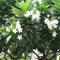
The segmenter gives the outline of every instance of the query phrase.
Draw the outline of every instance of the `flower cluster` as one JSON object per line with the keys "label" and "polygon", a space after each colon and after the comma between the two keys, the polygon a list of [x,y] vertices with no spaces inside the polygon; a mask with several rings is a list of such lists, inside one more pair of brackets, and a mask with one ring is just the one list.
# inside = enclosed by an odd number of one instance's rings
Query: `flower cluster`
{"label": "flower cluster", "polygon": [[[17,21],[16,23],[16,27],[17,28],[13,29],[13,31],[16,35],[17,31],[19,33],[21,33],[23,29],[22,30],[21,25],[19,21]],[[17,38],[19,40],[23,39],[22,38],[22,35],[18,35]]]}
{"label": "flower cluster", "polygon": [[[11,24],[10,27],[6,27],[6,32],[10,32],[11,30],[14,34],[19,33],[21,33],[23,29],[22,28],[20,23],[19,20],[14,23],[16,23],[14,28],[14,25]],[[6,38],[6,42],[8,42],[11,38],[12,36],[11,35]],[[22,38],[22,35],[18,35],[17,38],[19,40],[23,39]],[[4,33],[3,34],[4,36]]]}
{"label": "flower cluster", "polygon": [[27,13],[23,15],[26,17],[31,17],[31,20],[34,21],[39,21],[40,17],[40,11],[39,11],[34,8],[33,10],[25,12]]}
{"label": "flower cluster", "polygon": [[43,56],[43,54],[39,52],[37,48],[32,50],[38,55],[41,56]]}
{"label": "flower cluster", "polygon": [[[47,25],[49,29],[49,30],[53,30],[57,28],[58,26],[59,21],[55,19],[54,19],[50,21],[47,17],[44,21],[46,25],[47,23]],[[53,31],[52,36],[55,37],[56,37],[57,33],[56,31]]]}
{"label": "flower cluster", "polygon": [[22,29],[19,21],[17,21],[16,24],[16,28],[14,29],[13,30],[14,33],[19,32],[19,33],[22,32]]}
{"label": "flower cluster", "polygon": [[52,35],[54,37],[56,37],[57,33],[55,30]]}
{"label": "flower cluster", "polygon": [[49,20],[47,17],[44,21],[46,25],[47,23],[47,25],[49,29],[49,30],[53,30],[53,28],[57,28],[57,23],[58,25],[59,21],[55,19],[50,21]]}

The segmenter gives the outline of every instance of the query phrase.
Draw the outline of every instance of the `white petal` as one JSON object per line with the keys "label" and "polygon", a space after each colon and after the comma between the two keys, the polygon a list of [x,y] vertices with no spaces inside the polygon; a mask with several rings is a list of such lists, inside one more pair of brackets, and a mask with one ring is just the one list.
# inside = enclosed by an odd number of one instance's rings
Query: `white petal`
{"label": "white petal", "polygon": [[9,32],[9,28],[7,27],[6,26],[6,31]]}
{"label": "white petal", "polygon": [[17,38],[19,40],[23,39],[22,38],[22,35],[18,35]]}
{"label": "white petal", "polygon": [[13,31],[16,35],[17,30],[15,29],[13,29]]}
{"label": "white petal", "polygon": [[55,37],[56,37],[57,33],[55,32],[53,32],[52,36]]}
{"label": "white petal", "polygon": [[10,36],[12,35],[8,36],[6,40],[7,40],[6,43],[10,40],[12,36]]}

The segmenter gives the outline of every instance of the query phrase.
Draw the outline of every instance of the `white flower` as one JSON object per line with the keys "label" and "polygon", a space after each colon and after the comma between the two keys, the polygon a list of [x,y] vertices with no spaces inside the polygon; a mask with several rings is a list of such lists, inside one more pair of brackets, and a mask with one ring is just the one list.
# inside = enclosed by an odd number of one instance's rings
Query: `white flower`
{"label": "white flower", "polygon": [[16,35],[17,30],[15,29],[13,29],[13,31]]}
{"label": "white flower", "polygon": [[48,13],[47,17],[51,16],[49,15]]}
{"label": "white flower", "polygon": [[59,60],[60,59],[60,55],[58,53],[57,56],[56,60]]}
{"label": "white flower", "polygon": [[47,25],[50,31],[51,30],[53,29],[51,24],[51,20],[50,22],[48,18],[47,17],[44,21],[46,25],[47,23]]}
{"label": "white flower", "polygon": [[57,28],[57,23],[58,25],[59,21],[55,19],[50,21],[49,20],[47,17],[44,21],[46,25],[47,23],[47,25],[50,30],[53,30],[53,28]]}
{"label": "white flower", "polygon": [[18,29],[19,34],[21,31],[22,33],[22,28],[21,27],[19,28]]}
{"label": "white flower", "polygon": [[33,22],[36,18],[36,14],[33,14],[32,17]]}
{"label": "white flower", "polygon": [[23,28],[22,30],[19,20],[16,22],[16,26],[14,30],[13,28],[13,32],[16,34],[18,31],[19,33],[22,32]]}
{"label": "white flower", "polygon": [[39,54],[39,51],[37,49],[33,49],[33,51],[37,54]]}
{"label": "white flower", "polygon": [[26,14],[24,14],[25,17],[29,17],[33,14],[33,10],[29,11],[27,11]]}
{"label": "white flower", "polygon": [[35,21],[39,21],[40,17],[40,13],[37,9],[34,14],[32,16],[32,21],[37,20]]}
{"label": "white flower", "polygon": [[40,17],[40,11],[36,10],[36,8],[33,8],[33,10],[25,12],[27,13],[23,15],[26,17],[30,17],[31,16],[32,21],[37,20],[35,21],[39,21]]}
{"label": "white flower", "polygon": [[7,27],[6,26],[6,31],[9,32],[9,28]]}
{"label": "white flower", "polygon": [[11,53],[9,49],[6,51],[9,53]]}
{"label": "white flower", "polygon": [[54,28],[57,28],[57,23],[58,25],[59,21],[55,19],[56,20],[52,20],[51,23]]}
{"label": "white flower", "polygon": [[36,13],[36,20],[39,20],[40,18],[40,11],[37,10]]}
{"label": "white flower", "polygon": [[44,21],[46,25],[47,24],[50,22],[48,18],[47,17]]}
{"label": "white flower", "polygon": [[51,24],[51,22],[47,24],[47,25],[49,29],[49,30],[53,30],[53,28]]}
{"label": "white flower", "polygon": [[52,35],[54,37],[56,37],[57,33],[54,31]]}
{"label": "white flower", "polygon": [[16,28],[19,33],[22,32],[22,29],[19,21],[17,21],[16,24]]}
{"label": "white flower", "polygon": [[6,40],[7,40],[6,43],[10,40],[12,36],[10,36],[12,35],[8,36]]}
{"label": "white flower", "polygon": [[39,49],[33,49],[33,50],[37,55],[42,56],[44,55],[37,50]]}
{"label": "white flower", "polygon": [[20,24],[19,20],[17,20],[16,25]]}
{"label": "white flower", "polygon": [[55,19],[53,20],[52,21],[53,24],[58,24],[59,22],[59,21]]}
{"label": "white flower", "polygon": [[22,35],[18,35],[17,38],[19,40],[23,39],[22,38]]}
{"label": "white flower", "polygon": [[26,17],[30,17],[30,11],[27,11],[26,14],[23,15]]}
{"label": "white flower", "polygon": [[32,15],[33,15],[34,11],[34,9],[30,11],[29,14]]}

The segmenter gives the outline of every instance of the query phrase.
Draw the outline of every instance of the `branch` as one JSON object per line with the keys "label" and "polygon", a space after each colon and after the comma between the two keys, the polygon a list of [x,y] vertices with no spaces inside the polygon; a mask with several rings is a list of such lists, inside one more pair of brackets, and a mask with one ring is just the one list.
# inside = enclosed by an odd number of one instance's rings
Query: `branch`
{"label": "branch", "polygon": [[33,51],[32,51],[38,58],[39,60],[40,58],[40,56]]}
{"label": "branch", "polygon": [[4,53],[9,55],[12,59],[16,59],[18,57],[11,55],[13,54],[11,54],[4,50],[2,50]]}

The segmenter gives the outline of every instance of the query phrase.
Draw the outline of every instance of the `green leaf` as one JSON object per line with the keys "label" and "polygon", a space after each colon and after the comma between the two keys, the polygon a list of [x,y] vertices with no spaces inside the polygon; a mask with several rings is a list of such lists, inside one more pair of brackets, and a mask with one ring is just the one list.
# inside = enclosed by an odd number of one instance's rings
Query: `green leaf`
{"label": "green leaf", "polygon": [[12,7],[12,9],[13,13],[14,13],[21,16],[23,15],[23,12],[20,10],[14,7]]}
{"label": "green leaf", "polygon": [[3,32],[5,30],[5,26],[2,26],[1,29]]}
{"label": "green leaf", "polygon": [[46,11],[46,10],[48,7],[49,0],[42,0],[42,3],[37,6],[37,9],[41,11],[41,12]]}
{"label": "green leaf", "polygon": [[55,4],[53,5],[52,6],[53,10],[59,13],[60,13],[60,1],[58,0],[53,0],[51,1]]}
{"label": "green leaf", "polygon": [[60,1],[58,0],[52,0],[52,1],[56,6],[60,7]]}
{"label": "green leaf", "polygon": [[52,6],[53,10],[59,13],[60,13],[60,8],[56,6]]}
{"label": "green leaf", "polygon": [[37,9],[38,7],[38,10],[42,11],[41,12],[46,10],[47,6],[43,4],[39,4],[41,5],[38,5]]}
{"label": "green leaf", "polygon": [[20,2],[19,2],[16,0],[16,5],[23,10],[24,14],[26,12],[28,8],[29,2],[30,1],[26,0],[27,1],[22,3]]}

